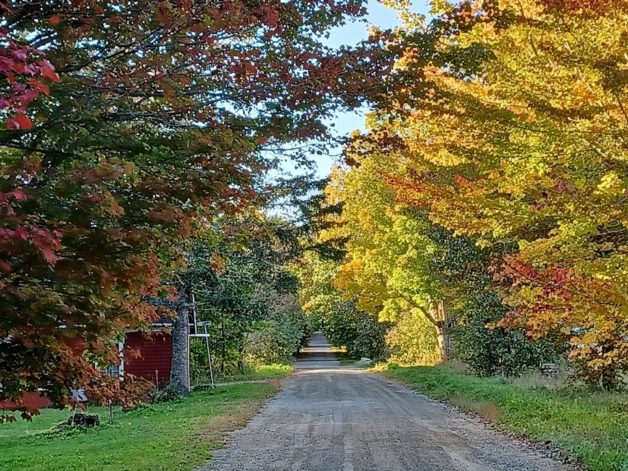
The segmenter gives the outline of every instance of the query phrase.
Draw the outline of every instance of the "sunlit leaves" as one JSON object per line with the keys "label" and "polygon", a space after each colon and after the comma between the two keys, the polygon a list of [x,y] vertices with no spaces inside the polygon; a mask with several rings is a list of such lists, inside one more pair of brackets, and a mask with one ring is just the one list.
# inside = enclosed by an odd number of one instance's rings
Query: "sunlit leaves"
{"label": "sunlit leaves", "polygon": [[[626,2],[584,1],[503,1],[440,3],[435,23],[442,26],[434,40],[436,55],[419,55],[412,34],[406,33],[405,54],[398,70],[405,102],[398,104],[395,90],[390,90],[389,105],[377,111],[375,137],[384,130],[401,138],[398,152],[408,171],[390,174],[399,201],[427,210],[431,221],[494,250],[496,278],[512,311],[501,325],[524,327],[533,338],[561,330],[571,343],[572,356],[586,362],[593,382],[599,378],[610,388],[628,360],[626,313],[628,298],[626,199],[626,83],[620,70],[625,70],[625,42]],[[443,66],[443,59],[472,46],[487,53],[477,57],[473,70],[453,60]],[[516,246],[517,253],[498,256],[500,246]]]}
{"label": "sunlit leaves", "polygon": [[[163,312],[146,301],[167,293],[161,283],[185,263],[186,238],[218,215],[237,213],[259,198],[262,175],[277,164],[277,153],[287,144],[329,137],[323,122],[336,109],[360,105],[378,86],[378,76],[386,71],[391,62],[375,48],[386,39],[380,38],[351,49],[333,50],[322,43],[321,34],[364,12],[360,1],[281,2],[276,0],[219,2],[171,1],[107,2],[96,0],[65,2],[16,1],[0,3],[3,19],[0,35],[0,121],[0,312],[0,338],[11,340],[0,343],[0,398],[18,399],[24,391],[44,388],[55,403],[66,403],[69,387],[88,385],[100,374],[86,358],[117,361],[111,355],[115,337],[127,329],[145,328]],[[288,151],[281,158],[303,159],[303,153]],[[113,387],[107,383],[102,397]]]}

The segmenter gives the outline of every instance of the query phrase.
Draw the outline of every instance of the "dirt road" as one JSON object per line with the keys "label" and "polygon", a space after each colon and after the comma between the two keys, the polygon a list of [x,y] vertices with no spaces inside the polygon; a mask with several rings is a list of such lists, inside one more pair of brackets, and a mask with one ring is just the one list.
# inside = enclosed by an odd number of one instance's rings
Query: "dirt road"
{"label": "dirt road", "polygon": [[477,420],[455,411],[397,384],[363,370],[341,367],[330,350],[324,337],[319,334],[314,336],[297,365],[299,369],[286,383],[281,392],[242,430],[236,433],[231,447],[217,452],[211,469],[222,471],[265,470],[326,471],[422,470],[427,471],[479,471],[492,470],[525,471],[555,471],[572,469],[567,466],[543,456],[521,443],[510,439],[490,429]]}

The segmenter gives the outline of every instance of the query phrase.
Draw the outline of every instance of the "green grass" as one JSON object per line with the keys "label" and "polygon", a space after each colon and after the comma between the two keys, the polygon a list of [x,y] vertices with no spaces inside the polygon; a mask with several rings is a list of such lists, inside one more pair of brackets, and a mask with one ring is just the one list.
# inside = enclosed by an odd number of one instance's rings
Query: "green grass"
{"label": "green grass", "polygon": [[465,410],[481,414],[502,428],[535,440],[549,441],[568,455],[578,459],[593,471],[628,471],[628,394],[593,393],[588,391],[563,389],[556,391],[538,388],[526,388],[502,378],[481,378],[457,372],[445,367],[395,367],[391,365],[384,373],[391,378],[399,380],[418,390],[436,398],[449,401]]}
{"label": "green grass", "polygon": [[[43,471],[70,470],[190,470],[204,463],[211,455],[211,450],[221,446],[221,439],[225,433],[244,425],[264,401],[276,392],[277,386],[271,383],[230,385],[210,392],[196,392],[178,402],[147,406],[130,412],[115,411],[113,424],[105,424],[93,429],[75,431],[70,433],[46,433],[54,425],[68,417],[69,411],[46,409],[31,422],[19,421],[13,424],[0,424],[0,470],[39,470]],[[105,408],[92,407],[88,412],[100,414],[101,421],[106,422],[107,412]]]}
{"label": "green grass", "polygon": [[278,379],[290,375],[294,370],[293,365],[276,363],[277,364],[259,365],[250,366],[245,373],[226,376],[217,376],[215,380],[219,383],[263,380]]}

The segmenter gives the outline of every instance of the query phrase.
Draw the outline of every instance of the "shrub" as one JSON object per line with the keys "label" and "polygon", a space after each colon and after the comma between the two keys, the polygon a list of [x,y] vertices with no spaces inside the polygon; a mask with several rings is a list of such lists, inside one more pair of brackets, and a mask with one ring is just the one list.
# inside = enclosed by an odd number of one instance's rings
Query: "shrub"
{"label": "shrub", "polygon": [[453,330],[455,356],[469,365],[476,374],[483,376],[497,375],[510,376],[518,376],[533,367],[538,367],[541,363],[558,361],[560,355],[555,345],[548,339],[533,341],[528,339],[523,330],[496,328],[487,328],[487,324],[498,321],[503,317],[505,310],[500,300],[495,294],[485,291],[479,291],[476,295],[469,299],[464,307],[464,318],[459,326]]}
{"label": "shrub", "polygon": [[253,361],[265,363],[276,363],[287,362],[298,349],[302,340],[303,332],[299,325],[287,319],[282,323],[273,320],[260,323],[256,330],[248,335],[247,344],[245,352]]}
{"label": "shrub", "polygon": [[[111,401],[111,404],[120,406],[128,410],[132,409],[143,403],[149,401],[154,387],[153,383],[144,378],[138,377],[131,374],[127,374],[124,381],[120,381],[116,378],[106,376],[99,378],[84,388],[85,394],[93,404],[107,406]],[[101,387],[105,392],[99,391]],[[93,401],[92,398],[99,399]]]}
{"label": "shrub", "polygon": [[155,404],[159,403],[174,402],[178,402],[182,398],[181,394],[177,388],[170,384],[165,387],[160,389],[156,388],[152,391],[150,398],[150,403]]}
{"label": "shrub", "polygon": [[434,326],[426,319],[423,316],[408,312],[402,315],[396,324],[390,330],[386,336],[386,343],[389,354],[389,361],[402,365],[433,365],[439,359],[437,338]]}
{"label": "shrub", "polygon": [[333,346],[346,346],[348,356],[355,358],[367,357],[373,359],[381,359],[385,357],[386,350],[385,337],[389,324],[380,323],[369,314],[357,308],[353,302],[344,302],[338,301],[329,307],[325,315],[319,317],[323,329]]}

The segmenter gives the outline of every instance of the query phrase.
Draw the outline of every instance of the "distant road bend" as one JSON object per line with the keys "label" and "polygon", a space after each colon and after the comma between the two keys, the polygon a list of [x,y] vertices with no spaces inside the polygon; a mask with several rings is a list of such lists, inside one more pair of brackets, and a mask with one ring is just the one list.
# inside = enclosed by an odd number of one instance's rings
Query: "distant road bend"
{"label": "distant road bend", "polygon": [[564,471],[573,469],[542,455],[523,443],[511,439],[485,426],[481,421],[465,415],[382,377],[357,368],[342,367],[323,334],[319,332],[314,334],[295,365],[298,371],[287,380],[280,393],[243,429],[235,433],[231,447],[217,451],[210,469],[217,471],[264,471],[268,470],[329,471],[423,470],[428,471]]}

